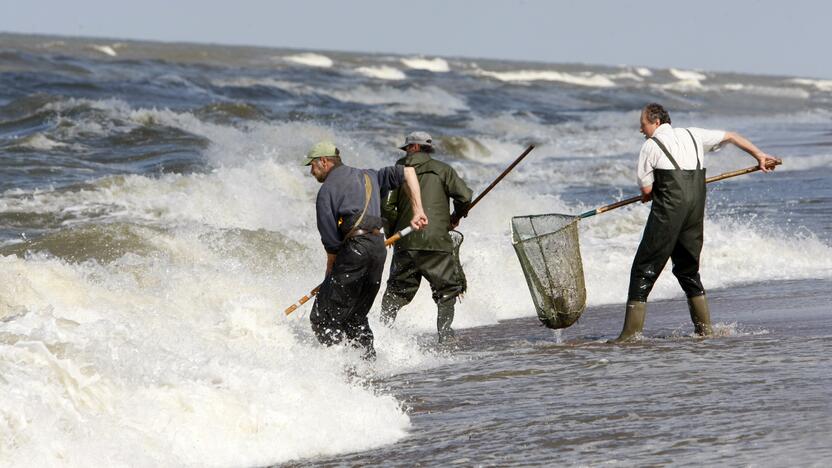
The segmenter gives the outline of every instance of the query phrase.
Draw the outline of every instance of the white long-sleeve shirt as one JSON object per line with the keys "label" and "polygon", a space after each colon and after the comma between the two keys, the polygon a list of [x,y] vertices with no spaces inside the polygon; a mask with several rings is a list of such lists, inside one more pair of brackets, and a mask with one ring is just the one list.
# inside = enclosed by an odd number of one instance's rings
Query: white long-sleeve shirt
{"label": "white long-sleeve shirt", "polygon": [[[720,144],[725,138],[726,132],[722,130],[711,130],[691,127],[676,129],[669,124],[661,124],[653,134],[665,146],[681,168],[691,170],[696,168],[698,158],[703,169],[704,167],[704,152],[718,150]],[[640,187],[647,187],[654,183],[653,169],[674,169],[673,165],[656,143],[649,138],[641,147],[637,169],[637,177]],[[691,132],[696,140],[696,151],[694,148],[694,144],[687,130]]]}

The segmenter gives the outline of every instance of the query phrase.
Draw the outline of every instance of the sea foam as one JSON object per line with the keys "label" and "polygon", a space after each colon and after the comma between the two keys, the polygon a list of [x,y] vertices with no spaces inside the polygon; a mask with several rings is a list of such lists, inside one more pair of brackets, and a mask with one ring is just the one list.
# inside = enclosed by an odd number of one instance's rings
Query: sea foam
{"label": "sea foam", "polygon": [[615,87],[615,82],[605,76],[591,73],[573,74],[549,70],[524,70],[501,72],[477,69],[474,73],[480,76],[487,76],[501,81],[510,82],[554,81],[580,86],[595,87]]}
{"label": "sea foam", "polygon": [[385,80],[402,80],[406,78],[405,73],[398,69],[387,66],[378,66],[374,67],[359,67],[355,71],[367,77]]}
{"label": "sea foam", "polygon": [[440,58],[428,59],[420,57],[413,57],[411,58],[404,58],[400,59],[403,64],[409,68],[419,70],[424,70],[439,73],[449,72],[450,68],[448,62],[445,60]]}
{"label": "sea foam", "polygon": [[828,92],[832,92],[832,80],[818,80],[812,79],[795,78],[787,81],[794,83],[813,87],[821,91]]}
{"label": "sea foam", "polygon": [[302,65],[321,68],[328,68],[332,67],[334,63],[333,60],[326,56],[320,54],[310,53],[303,53],[301,54],[291,55],[283,57],[283,59],[289,62]]}

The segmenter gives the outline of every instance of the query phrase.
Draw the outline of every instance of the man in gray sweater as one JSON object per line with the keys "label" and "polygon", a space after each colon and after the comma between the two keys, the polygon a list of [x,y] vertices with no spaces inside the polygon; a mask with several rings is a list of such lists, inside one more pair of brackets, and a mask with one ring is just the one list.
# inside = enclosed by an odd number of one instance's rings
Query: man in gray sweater
{"label": "man in gray sweater", "polygon": [[382,221],[380,214],[380,190],[390,190],[406,184],[413,212],[410,224],[411,229],[419,230],[428,225],[428,221],[422,207],[419,183],[414,168],[400,165],[385,167],[378,170],[355,168],[342,164],[339,150],[333,143],[324,141],[316,144],[308,153],[304,164],[310,167],[311,174],[322,184],[316,199],[316,211],[317,225],[327,257],[325,279],[316,298],[310,317],[313,331],[322,344],[331,345],[347,340],[355,346],[364,348],[364,358],[375,358],[372,331],[369,326],[367,316],[379,289],[386,255],[384,239],[381,233]]}

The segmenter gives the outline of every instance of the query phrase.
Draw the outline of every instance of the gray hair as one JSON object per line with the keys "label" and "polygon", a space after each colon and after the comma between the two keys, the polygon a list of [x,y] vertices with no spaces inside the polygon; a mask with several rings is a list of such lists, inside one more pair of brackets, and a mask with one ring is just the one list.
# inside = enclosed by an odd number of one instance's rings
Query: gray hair
{"label": "gray hair", "polygon": [[650,103],[643,108],[643,112],[647,118],[648,121],[652,122],[658,119],[661,124],[671,124],[671,119],[668,113],[663,106],[657,103]]}

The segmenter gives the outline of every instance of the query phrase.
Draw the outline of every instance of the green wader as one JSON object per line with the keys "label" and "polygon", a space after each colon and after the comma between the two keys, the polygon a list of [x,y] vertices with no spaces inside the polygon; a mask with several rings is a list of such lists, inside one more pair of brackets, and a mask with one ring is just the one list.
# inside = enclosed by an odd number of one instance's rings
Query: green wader
{"label": "green wader", "polygon": [[464,290],[465,279],[460,273],[455,256],[450,252],[435,251],[401,250],[394,254],[386,290],[382,300],[382,320],[389,325],[394,321],[399,310],[411,302],[419,288],[422,277],[428,280],[432,293],[432,298],[437,305],[437,329],[440,341],[453,337],[452,323],[454,318],[455,302],[457,298]]}
{"label": "green wader", "polygon": [[[703,228],[705,201],[705,169],[701,168],[696,141],[688,130],[697,153],[697,165],[695,170],[682,170],[665,146],[656,137],[652,138],[674,166],[672,170],[654,169],[654,182],[652,192],[652,208],[642,238],[632,265],[629,285],[627,313],[624,329],[618,340],[623,342],[642,330],[647,298],[669,258],[673,261],[673,272],[689,301],[705,294],[699,273],[699,258],[703,243]],[[710,332],[710,320],[707,316],[707,303],[699,299],[691,304],[691,317],[698,330]]]}
{"label": "green wader", "polygon": [[[452,167],[440,161],[432,159],[428,153],[414,153],[396,162],[414,167],[419,181],[423,206],[429,222],[426,229],[412,233],[397,242],[391,263],[390,274],[382,301],[381,320],[389,325],[395,321],[398,311],[411,302],[418,290],[422,278],[428,279],[432,292],[432,297],[437,306],[437,329],[440,342],[454,336],[452,325],[456,298],[465,291],[466,281],[455,252],[455,245],[448,230],[450,222],[449,201],[453,199],[455,211],[459,213],[465,212],[473,193]],[[385,204],[395,205],[382,210],[389,220],[396,220],[384,228],[391,234],[407,226],[412,214],[408,198],[397,193],[387,197]]]}

